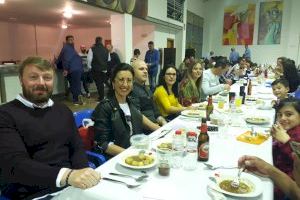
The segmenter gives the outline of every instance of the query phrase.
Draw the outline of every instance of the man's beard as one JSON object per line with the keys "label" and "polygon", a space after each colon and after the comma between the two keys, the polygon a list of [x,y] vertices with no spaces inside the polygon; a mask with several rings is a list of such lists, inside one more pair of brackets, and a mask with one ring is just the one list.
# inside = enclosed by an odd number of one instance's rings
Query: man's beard
{"label": "man's beard", "polygon": [[26,88],[22,87],[23,95],[26,99],[35,104],[40,104],[47,103],[49,99],[52,94],[53,90],[52,88],[50,89],[46,87],[40,86],[33,89],[34,90],[44,91],[47,93],[41,94],[43,95],[33,94],[34,93],[29,90],[26,90]]}

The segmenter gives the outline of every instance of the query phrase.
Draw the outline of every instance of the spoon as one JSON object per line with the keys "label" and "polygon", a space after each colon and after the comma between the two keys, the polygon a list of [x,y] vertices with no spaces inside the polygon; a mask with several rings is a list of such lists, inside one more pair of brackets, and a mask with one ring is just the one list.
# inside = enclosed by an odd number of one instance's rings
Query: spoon
{"label": "spoon", "polygon": [[235,188],[238,188],[240,184],[240,178],[241,174],[245,169],[246,168],[242,167],[240,168],[239,169],[238,174],[236,178],[233,178],[235,179],[231,182],[231,186]]}
{"label": "spoon", "polygon": [[238,167],[232,167],[218,166],[214,166],[210,164],[206,163],[203,163],[207,168],[211,170],[220,169],[233,169]]}
{"label": "spoon", "polygon": [[137,177],[135,177],[130,175],[118,173],[110,172],[109,174],[111,175],[123,177],[127,177],[135,179],[135,181],[139,182],[144,180],[144,179],[148,178],[148,175],[147,174]]}
{"label": "spoon", "polygon": [[101,179],[110,181],[124,184],[129,188],[134,188],[140,186],[140,184],[132,185],[134,184],[129,184],[125,182],[113,179],[105,177],[104,177]]}

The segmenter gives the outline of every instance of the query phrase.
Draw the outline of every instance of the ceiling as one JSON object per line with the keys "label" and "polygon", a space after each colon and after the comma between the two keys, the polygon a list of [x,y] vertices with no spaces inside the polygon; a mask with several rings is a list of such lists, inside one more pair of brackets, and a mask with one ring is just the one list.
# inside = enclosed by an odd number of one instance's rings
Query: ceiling
{"label": "ceiling", "polygon": [[[79,27],[110,27],[109,20],[111,14],[118,14],[108,10],[95,7],[69,0],[6,0],[6,4],[0,4],[0,21],[4,21],[14,23],[35,24],[39,25],[52,26],[56,26],[60,27],[64,19],[69,26],[74,28]],[[62,15],[64,9],[67,5],[71,7],[74,11],[73,17],[67,21]]]}

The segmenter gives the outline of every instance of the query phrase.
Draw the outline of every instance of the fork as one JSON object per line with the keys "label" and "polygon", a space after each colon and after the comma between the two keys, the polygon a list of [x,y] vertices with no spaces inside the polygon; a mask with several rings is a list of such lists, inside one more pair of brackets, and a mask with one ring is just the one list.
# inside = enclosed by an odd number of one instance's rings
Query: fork
{"label": "fork", "polygon": [[141,185],[142,184],[138,184],[132,185],[134,184],[129,184],[125,182],[117,180],[110,178],[104,177],[101,179],[114,182],[119,183],[121,183],[125,185],[129,188],[135,188]]}
{"label": "fork", "polygon": [[232,166],[232,167],[218,166],[216,167],[212,165],[207,163],[203,163],[207,168],[211,170],[220,169],[234,169],[239,167],[236,167]]}
{"label": "fork", "polygon": [[238,188],[240,184],[240,179],[241,173],[246,169],[243,167],[241,167],[238,172],[238,174],[236,178],[233,178],[235,179],[231,182],[231,186],[235,188]]}
{"label": "fork", "polygon": [[132,178],[136,181],[138,181],[136,182],[142,181],[146,178],[148,178],[148,175],[147,174],[139,176],[140,177],[135,177],[131,175],[124,174],[111,172],[109,174],[111,175],[123,177],[128,177]]}

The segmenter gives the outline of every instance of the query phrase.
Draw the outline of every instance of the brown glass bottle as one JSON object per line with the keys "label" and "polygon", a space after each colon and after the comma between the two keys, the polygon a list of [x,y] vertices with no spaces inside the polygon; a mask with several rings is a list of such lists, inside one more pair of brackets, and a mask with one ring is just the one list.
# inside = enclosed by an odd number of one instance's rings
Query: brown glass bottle
{"label": "brown glass bottle", "polygon": [[210,120],[210,114],[213,113],[214,106],[213,105],[212,95],[209,95],[208,102],[206,109],[206,118],[209,122]]}
{"label": "brown glass bottle", "polygon": [[252,93],[252,86],[251,79],[249,79],[249,82],[247,91],[247,95],[250,96]]}
{"label": "brown glass bottle", "polygon": [[209,135],[207,133],[207,129],[206,118],[202,118],[201,129],[200,133],[198,137],[198,161],[208,161],[209,157]]}

